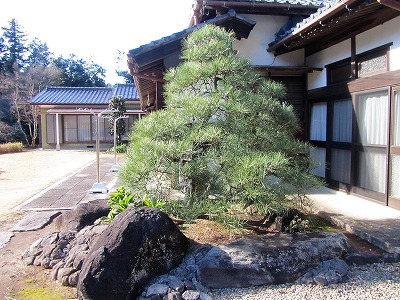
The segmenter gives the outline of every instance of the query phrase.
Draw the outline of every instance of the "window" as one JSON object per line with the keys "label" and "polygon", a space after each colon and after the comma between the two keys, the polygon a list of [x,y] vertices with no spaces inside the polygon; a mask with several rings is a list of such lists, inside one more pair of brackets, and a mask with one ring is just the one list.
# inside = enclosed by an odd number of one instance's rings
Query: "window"
{"label": "window", "polygon": [[63,119],[64,123],[64,141],[67,142],[76,142],[78,137],[78,133],[77,135],[78,130],[77,123],[77,119],[76,115],[64,115]]}
{"label": "window", "polygon": [[350,58],[330,65],[325,66],[327,67],[328,84],[332,84],[337,83],[350,81],[352,77],[351,64]]}
{"label": "window", "polygon": [[373,75],[381,73],[388,71],[388,66],[387,51],[386,49],[382,51],[374,52],[371,54],[362,55],[358,58],[357,63],[358,77],[364,77]]}
{"label": "window", "polygon": [[50,144],[56,143],[56,115],[51,114],[47,114],[46,117],[46,135],[47,143]]}
{"label": "window", "polygon": [[310,140],[322,141],[326,141],[326,135],[327,113],[327,103],[325,102],[319,102],[321,103],[316,103],[312,104],[311,111],[310,135]]}
{"label": "window", "polygon": [[357,122],[359,133],[359,142],[363,145],[387,145],[388,116],[388,92],[386,91],[381,91],[358,95],[356,102],[357,107],[356,111],[357,117]]}
{"label": "window", "polygon": [[[366,77],[374,75],[388,71],[388,55],[390,47],[393,43],[390,43],[357,55],[356,54],[354,63],[356,66],[356,70],[354,70],[356,78]],[[325,66],[327,70],[327,84],[329,85],[337,83],[346,82],[352,80],[352,62],[350,58],[345,59]]]}
{"label": "window", "polygon": [[[64,142],[94,142],[96,139],[96,117],[91,115],[63,115],[63,124]],[[114,139],[109,132],[109,119],[104,118],[100,118],[99,123],[100,141],[111,141]]]}
{"label": "window", "polygon": [[339,142],[352,142],[352,103],[351,99],[346,99],[344,100],[337,100],[333,102],[333,108],[332,141]]}
{"label": "window", "polygon": [[315,168],[310,172],[313,174],[320,177],[325,177],[325,173],[326,155],[326,149],[324,148],[317,147],[312,149],[310,155],[312,160],[315,165]]}
{"label": "window", "polygon": [[331,179],[337,181],[345,183],[350,183],[351,165],[351,150],[333,149],[331,151],[331,162],[330,175]]}

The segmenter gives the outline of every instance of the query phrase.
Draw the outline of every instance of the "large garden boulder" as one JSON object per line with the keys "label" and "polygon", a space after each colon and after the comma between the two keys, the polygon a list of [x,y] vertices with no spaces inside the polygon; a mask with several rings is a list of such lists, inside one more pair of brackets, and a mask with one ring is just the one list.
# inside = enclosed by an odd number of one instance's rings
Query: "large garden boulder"
{"label": "large garden boulder", "polygon": [[78,295],[80,299],[94,299],[98,300],[105,299],[109,300],[116,299],[135,299],[145,284],[154,277],[166,273],[180,264],[186,253],[188,246],[188,241],[168,216],[156,208],[143,208],[129,209],[118,215],[96,240],[83,264],[78,283]]}
{"label": "large garden boulder", "polygon": [[91,201],[78,204],[74,209],[64,212],[56,219],[55,224],[56,228],[62,231],[79,231],[83,228],[87,226],[91,225],[97,220],[104,216],[107,216],[111,208],[107,205],[107,201],[104,199],[96,199]]}
{"label": "large garden boulder", "polygon": [[233,242],[224,246],[213,247],[199,263],[198,276],[201,283],[210,288],[248,287],[258,285],[277,284],[281,283],[292,282],[301,277],[308,269],[318,267],[321,262],[337,258],[342,258],[348,250],[347,239],[342,233],[324,233],[313,233],[285,234],[281,233],[247,237]]}

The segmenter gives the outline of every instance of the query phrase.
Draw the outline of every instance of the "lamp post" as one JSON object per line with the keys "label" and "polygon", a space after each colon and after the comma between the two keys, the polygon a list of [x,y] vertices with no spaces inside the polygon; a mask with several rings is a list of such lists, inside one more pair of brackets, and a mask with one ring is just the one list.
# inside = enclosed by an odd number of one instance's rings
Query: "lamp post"
{"label": "lamp post", "polygon": [[97,175],[97,179],[96,183],[94,183],[92,187],[88,192],[92,194],[95,193],[100,193],[104,194],[108,193],[108,189],[105,185],[100,183],[100,135],[99,124],[99,120],[102,115],[108,114],[114,112],[118,111],[117,110],[113,110],[107,109],[97,114],[96,125],[96,159]]}
{"label": "lamp post", "polygon": [[117,121],[120,119],[125,119],[130,117],[124,115],[124,116],[117,117],[114,121],[114,128],[113,126],[114,132],[114,164],[110,170],[111,172],[115,172],[119,171],[119,166],[117,163],[117,157],[116,153],[117,139],[116,140],[117,134],[117,127],[116,129]]}

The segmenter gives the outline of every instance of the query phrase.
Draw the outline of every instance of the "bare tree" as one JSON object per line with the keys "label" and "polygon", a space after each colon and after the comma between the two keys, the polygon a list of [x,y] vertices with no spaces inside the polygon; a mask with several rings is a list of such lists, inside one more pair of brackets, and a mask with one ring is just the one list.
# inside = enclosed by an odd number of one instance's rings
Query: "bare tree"
{"label": "bare tree", "polygon": [[30,105],[28,101],[48,85],[49,85],[59,78],[60,72],[58,68],[54,67],[47,67],[39,65],[34,65],[24,72],[19,71],[16,67],[14,73],[4,74],[0,80],[0,91],[9,99],[13,114],[21,132],[25,143],[32,146],[36,146],[36,140],[38,136],[38,124],[40,112],[37,106]]}

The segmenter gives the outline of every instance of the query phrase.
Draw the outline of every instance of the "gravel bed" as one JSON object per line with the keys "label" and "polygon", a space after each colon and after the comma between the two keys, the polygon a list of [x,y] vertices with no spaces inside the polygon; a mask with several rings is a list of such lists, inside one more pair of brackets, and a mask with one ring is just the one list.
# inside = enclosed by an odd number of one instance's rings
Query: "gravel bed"
{"label": "gravel bed", "polygon": [[224,299],[224,300],[235,299],[252,300],[257,299],[290,300],[337,299],[355,300],[366,299],[400,299],[400,263],[389,264],[374,264],[359,266],[350,266],[349,277],[346,283],[336,284],[325,287],[316,285],[287,284],[239,289],[222,289],[214,290],[208,294],[215,300]]}

